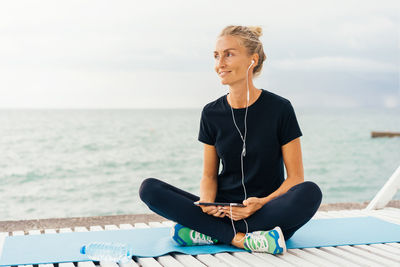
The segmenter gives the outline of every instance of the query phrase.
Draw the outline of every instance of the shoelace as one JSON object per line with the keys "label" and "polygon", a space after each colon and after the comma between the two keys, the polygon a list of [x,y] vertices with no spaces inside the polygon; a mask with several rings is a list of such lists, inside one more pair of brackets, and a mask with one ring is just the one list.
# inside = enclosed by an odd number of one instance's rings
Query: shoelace
{"label": "shoelace", "polygon": [[[207,236],[203,234],[196,231],[192,230],[192,232],[190,236],[193,242],[197,244],[213,244],[214,242],[212,240],[210,236]],[[193,235],[194,233],[194,237]]]}
{"label": "shoelace", "polygon": [[268,243],[264,235],[263,235],[259,233],[255,234],[256,233],[251,233],[250,235],[249,233],[250,239],[249,241],[247,238],[246,242],[248,247],[253,251],[255,250],[258,251],[262,250],[263,251],[268,251]]}

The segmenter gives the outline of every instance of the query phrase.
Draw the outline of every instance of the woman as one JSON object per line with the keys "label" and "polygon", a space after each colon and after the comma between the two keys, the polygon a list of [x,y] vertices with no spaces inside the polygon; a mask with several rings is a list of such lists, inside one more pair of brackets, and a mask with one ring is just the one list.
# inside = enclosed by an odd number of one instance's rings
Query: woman
{"label": "woman", "polygon": [[[322,193],[318,186],[310,181],[304,181],[304,175],[300,142],[301,131],[290,101],[264,89],[258,89],[253,85],[252,78],[260,74],[263,62],[266,58],[259,38],[262,31],[261,27],[227,26],[218,37],[214,53],[215,61],[215,69],[222,83],[229,86],[229,93],[204,106],[201,116],[198,140],[204,143],[204,168],[200,186],[200,197],[187,192],[154,178],[144,180],[140,189],[140,197],[153,211],[164,217],[177,222],[171,234],[173,239],[180,245],[196,245],[221,243],[230,244],[250,251],[280,254],[286,251],[285,243],[295,232],[312,218],[321,203]],[[241,203],[246,207],[193,205],[195,201]],[[220,159],[224,169],[218,174]],[[285,164],[287,176],[284,180],[283,164]]]}

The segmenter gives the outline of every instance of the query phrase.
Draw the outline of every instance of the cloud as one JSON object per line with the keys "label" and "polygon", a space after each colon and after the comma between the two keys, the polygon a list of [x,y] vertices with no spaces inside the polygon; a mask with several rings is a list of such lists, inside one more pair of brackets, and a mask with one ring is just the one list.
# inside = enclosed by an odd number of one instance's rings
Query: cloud
{"label": "cloud", "polygon": [[400,106],[400,93],[397,95],[387,95],[383,96],[383,103],[384,107],[389,108],[395,108]]}
{"label": "cloud", "polygon": [[[393,96],[399,85],[398,78],[393,78],[399,70],[398,6],[397,1],[385,1],[378,4],[374,1],[250,1],[245,5],[240,1],[178,1],[102,1],[73,1],[9,1],[0,3],[0,96],[0,107],[21,107],[25,106],[46,107],[181,107],[185,106],[200,107],[208,100],[224,91],[214,73],[212,53],[218,33],[224,26],[232,24],[261,25],[264,33],[261,39],[268,57],[264,67],[265,77],[258,79],[259,87],[267,88],[270,84],[289,95],[297,94],[296,88],[303,88],[308,98],[321,88],[339,102],[351,105],[368,104],[373,99],[382,99],[386,96]],[[352,93],[361,91],[370,93],[361,100],[355,99]],[[382,105],[393,105],[393,100],[382,101]],[[148,92],[152,92],[153,98],[150,102]],[[275,73],[272,78],[267,73]],[[286,79],[295,75],[296,79]],[[347,93],[348,86],[353,89]]]}
{"label": "cloud", "polygon": [[376,60],[365,58],[339,57],[327,56],[322,57],[318,57],[305,59],[287,59],[277,60],[271,63],[270,67],[279,69],[288,70],[296,70],[321,71],[341,71],[346,72],[350,71],[359,72],[399,72],[399,65],[397,64],[382,62]]}

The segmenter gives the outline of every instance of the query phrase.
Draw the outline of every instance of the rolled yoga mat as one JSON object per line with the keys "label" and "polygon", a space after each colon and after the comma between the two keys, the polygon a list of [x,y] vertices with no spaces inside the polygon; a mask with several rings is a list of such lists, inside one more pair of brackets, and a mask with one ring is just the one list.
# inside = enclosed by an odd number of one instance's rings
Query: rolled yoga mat
{"label": "rolled yoga mat", "polygon": [[[90,232],[78,232],[34,235],[16,236],[6,236],[0,243],[0,266],[7,265],[40,264],[85,261],[90,261],[85,255],[80,254],[80,249],[83,245],[93,242],[117,242],[130,244],[133,248],[134,255],[140,257],[157,257],[172,252],[179,252],[192,255],[203,254],[211,254],[223,252],[245,251],[230,245],[209,245],[186,247],[178,246],[170,237],[170,226],[160,228],[138,228],[126,230],[113,230]],[[355,245],[394,242],[400,242],[400,225],[391,223],[372,217],[354,217],[348,218],[312,219],[295,233],[286,243],[288,249],[348,245]]]}

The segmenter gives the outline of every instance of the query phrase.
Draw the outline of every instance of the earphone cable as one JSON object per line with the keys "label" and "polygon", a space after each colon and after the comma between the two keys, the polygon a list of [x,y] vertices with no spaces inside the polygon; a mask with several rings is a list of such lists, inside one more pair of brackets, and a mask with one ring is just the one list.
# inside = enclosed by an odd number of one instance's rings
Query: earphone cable
{"label": "earphone cable", "polygon": [[[238,131],[243,142],[243,146],[241,156],[241,164],[242,180],[242,184],[244,191],[244,200],[248,199],[247,198],[247,194],[244,182],[244,176],[243,159],[244,155],[245,157],[246,150],[246,146],[247,126],[247,115],[249,100],[249,93],[248,76],[248,72],[251,66],[252,65],[250,65],[247,71],[246,79],[247,85],[247,101],[245,117],[244,123],[245,125],[245,130],[244,139],[241,132],[236,123],[232,106],[230,106],[232,114],[233,121],[235,126]],[[238,240],[235,239],[236,234],[237,234],[232,217],[232,203],[230,206],[230,217],[232,225],[234,232],[234,241],[239,242],[240,242],[247,236],[248,232],[248,225],[246,220],[244,218],[243,221],[245,222],[246,228],[246,232],[242,239]]]}

